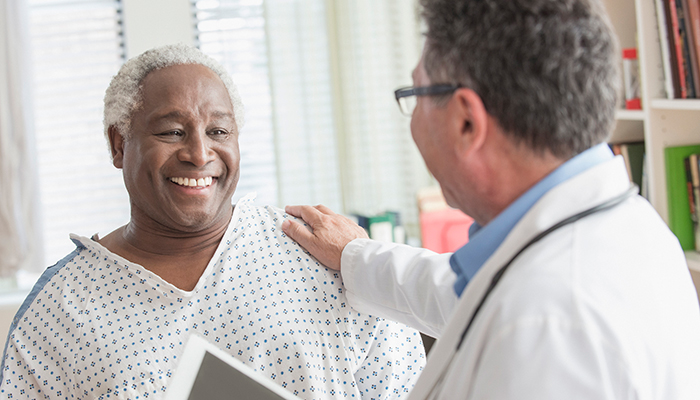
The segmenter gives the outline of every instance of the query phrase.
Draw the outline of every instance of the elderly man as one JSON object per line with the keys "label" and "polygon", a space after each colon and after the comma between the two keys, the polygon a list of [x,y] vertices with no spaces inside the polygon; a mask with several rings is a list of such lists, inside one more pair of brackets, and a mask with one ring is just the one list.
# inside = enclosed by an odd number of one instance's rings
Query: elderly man
{"label": "elderly man", "polygon": [[414,384],[425,362],[419,333],[400,325],[354,311],[348,307],[338,274],[326,269],[282,233],[280,225],[288,216],[280,209],[254,206],[250,197],[230,203],[239,178],[238,134],[243,122],[242,104],[232,80],[217,62],[188,46],[165,46],[145,53],[127,62],[113,79],[105,97],[105,126],[115,167],[122,169],[131,204],[131,222],[101,238],[71,237],[78,248],[43,274],[15,317],[5,349],[0,390],[5,398],[160,398],[166,390],[189,336],[197,333],[303,399],[325,399],[333,397],[401,398]]}
{"label": "elderly man", "polygon": [[358,227],[324,207],[288,207],[287,212],[302,216],[314,233],[288,220],[282,228],[326,265],[340,268],[352,307],[408,323],[439,338],[411,399],[700,399],[700,314],[697,298],[680,245],[650,205],[631,188],[622,158],[614,158],[605,142],[613,126],[619,83],[617,45],[605,13],[597,0],[421,0],[427,31],[423,55],[413,74],[414,87],[395,92],[405,112],[412,116],[411,132],[429,170],[440,183],[448,203],[476,219],[467,244],[453,254],[437,255],[408,247],[370,241]]}

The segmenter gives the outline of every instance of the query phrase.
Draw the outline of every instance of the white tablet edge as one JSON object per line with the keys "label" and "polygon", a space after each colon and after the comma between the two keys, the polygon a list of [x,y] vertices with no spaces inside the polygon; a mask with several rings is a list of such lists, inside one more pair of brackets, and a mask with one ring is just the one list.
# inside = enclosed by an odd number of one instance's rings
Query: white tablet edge
{"label": "white tablet edge", "polygon": [[270,390],[284,399],[291,400],[298,400],[298,398],[291,393],[280,386],[271,379],[264,376],[255,371],[251,368],[197,334],[192,333],[189,338],[175,372],[166,391],[165,399],[170,400],[187,400],[189,396],[195,381],[205,354],[209,352],[246,375],[251,379]]}

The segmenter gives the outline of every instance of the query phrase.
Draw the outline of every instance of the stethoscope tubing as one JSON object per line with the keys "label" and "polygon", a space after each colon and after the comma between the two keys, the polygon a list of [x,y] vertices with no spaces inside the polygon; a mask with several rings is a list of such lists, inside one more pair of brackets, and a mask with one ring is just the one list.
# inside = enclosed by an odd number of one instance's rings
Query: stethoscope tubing
{"label": "stethoscope tubing", "polygon": [[564,219],[537,235],[520,248],[511,258],[508,262],[501,267],[494,275],[489,286],[486,291],[482,296],[477,306],[473,312],[467,325],[463,332],[457,345],[457,350],[459,350],[476,317],[487,299],[512,263],[518,256],[531,246],[558,229],[570,224],[595,213],[607,210],[616,206],[629,198],[634,197],[638,192],[638,185],[632,184],[628,190],[621,194],[600,204],[580,212]]}

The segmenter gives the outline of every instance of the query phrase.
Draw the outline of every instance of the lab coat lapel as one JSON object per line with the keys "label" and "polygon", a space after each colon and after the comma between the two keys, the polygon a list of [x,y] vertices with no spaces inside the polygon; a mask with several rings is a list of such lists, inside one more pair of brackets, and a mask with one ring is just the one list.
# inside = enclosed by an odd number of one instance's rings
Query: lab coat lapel
{"label": "lab coat lapel", "polygon": [[[445,393],[440,397],[453,398],[455,388],[448,384],[454,380],[468,386],[478,365],[479,353],[488,337],[488,331],[482,328],[489,323],[484,317],[488,312],[478,316],[457,353],[457,347],[463,331],[488,287],[495,273],[529,240],[558,222],[566,218],[621,194],[629,181],[625,173],[624,162],[620,156],[598,165],[559,185],[543,196],[526,214],[506,238],[503,243],[484,264],[466,287],[443,334],[433,347],[423,372],[408,400],[428,399],[437,385],[436,393],[440,393],[446,383],[452,395]],[[458,370],[450,368],[456,358]]]}

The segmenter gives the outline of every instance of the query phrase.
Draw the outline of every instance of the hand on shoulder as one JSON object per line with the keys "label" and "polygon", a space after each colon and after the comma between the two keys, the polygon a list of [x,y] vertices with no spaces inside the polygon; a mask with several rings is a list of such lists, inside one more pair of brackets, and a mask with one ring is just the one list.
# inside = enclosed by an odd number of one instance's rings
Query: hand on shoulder
{"label": "hand on shoulder", "polygon": [[346,245],[356,238],[368,238],[366,231],[350,219],[344,216],[335,213],[327,207],[322,205],[314,206],[297,206],[286,206],[285,211],[289,214],[302,219],[311,229],[311,231],[298,222],[288,219],[282,224],[282,229],[285,233],[308,251],[321,263],[334,270],[340,270],[342,252]]}

